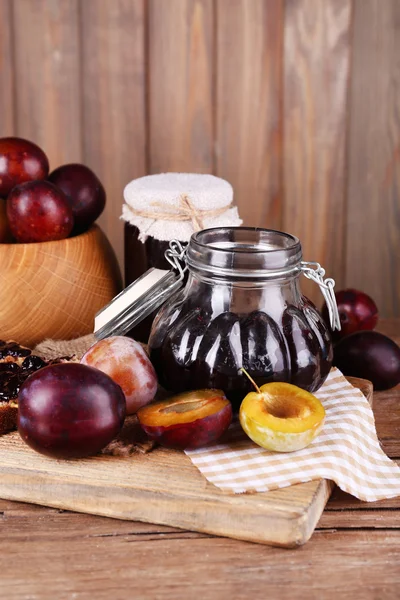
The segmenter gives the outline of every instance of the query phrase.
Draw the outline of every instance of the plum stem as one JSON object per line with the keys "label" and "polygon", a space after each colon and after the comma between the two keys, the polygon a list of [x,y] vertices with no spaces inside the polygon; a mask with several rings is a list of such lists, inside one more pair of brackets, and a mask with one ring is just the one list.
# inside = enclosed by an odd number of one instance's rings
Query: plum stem
{"label": "plum stem", "polygon": [[247,376],[247,377],[253,385],[257,392],[260,394],[262,393],[259,387],[255,382],[253,379],[246,370],[243,367],[238,370],[241,371]]}

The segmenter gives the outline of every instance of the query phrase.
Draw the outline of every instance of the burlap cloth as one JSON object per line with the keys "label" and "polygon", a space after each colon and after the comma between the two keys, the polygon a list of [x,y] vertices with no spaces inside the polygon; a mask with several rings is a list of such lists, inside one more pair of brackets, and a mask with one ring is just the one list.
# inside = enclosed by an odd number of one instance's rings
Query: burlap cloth
{"label": "burlap cloth", "polygon": [[[136,416],[130,416],[125,419],[124,427],[118,437],[102,450],[102,454],[117,456],[129,456],[136,453],[148,453],[155,447],[155,443],[149,440],[140,427]],[[78,362],[86,351],[97,341],[92,333],[83,337],[68,341],[62,340],[51,340],[47,339],[37,345],[33,350],[34,353],[48,360],[54,359],[58,357],[68,357],[72,360]]]}
{"label": "burlap cloth", "polygon": [[63,356],[74,357],[79,361],[84,354],[96,341],[94,334],[90,334],[73,340],[66,341],[62,340],[53,340],[47,339],[38,344],[33,350],[34,353],[48,360]]}

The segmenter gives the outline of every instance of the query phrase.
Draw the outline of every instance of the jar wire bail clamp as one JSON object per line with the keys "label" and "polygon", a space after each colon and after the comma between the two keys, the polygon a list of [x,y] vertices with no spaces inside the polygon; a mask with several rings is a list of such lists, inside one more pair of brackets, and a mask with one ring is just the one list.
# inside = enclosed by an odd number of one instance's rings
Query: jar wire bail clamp
{"label": "jar wire bail clamp", "polygon": [[186,253],[186,246],[182,245],[178,240],[171,240],[169,244],[169,248],[165,251],[164,255],[166,259],[172,267],[174,269],[178,271],[179,275],[179,281],[182,281],[186,272],[188,268],[185,257]]}
{"label": "jar wire bail clamp", "polygon": [[341,327],[340,318],[334,291],[335,283],[334,279],[330,278],[324,279],[325,273],[325,269],[317,262],[309,262],[301,261],[300,271],[305,275],[305,277],[313,281],[319,285],[322,294],[326,302],[328,309],[331,327],[333,331],[336,330],[340,331]]}

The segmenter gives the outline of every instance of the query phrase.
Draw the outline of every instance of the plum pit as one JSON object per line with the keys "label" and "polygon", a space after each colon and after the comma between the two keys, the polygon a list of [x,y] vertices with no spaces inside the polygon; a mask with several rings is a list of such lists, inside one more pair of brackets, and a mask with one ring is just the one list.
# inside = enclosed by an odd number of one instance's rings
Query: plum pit
{"label": "plum pit", "polygon": [[172,404],[160,409],[159,413],[184,413],[189,411],[193,411],[197,410],[201,408],[209,402],[208,400],[200,400],[194,401],[188,400],[186,401],[184,400],[175,404]]}

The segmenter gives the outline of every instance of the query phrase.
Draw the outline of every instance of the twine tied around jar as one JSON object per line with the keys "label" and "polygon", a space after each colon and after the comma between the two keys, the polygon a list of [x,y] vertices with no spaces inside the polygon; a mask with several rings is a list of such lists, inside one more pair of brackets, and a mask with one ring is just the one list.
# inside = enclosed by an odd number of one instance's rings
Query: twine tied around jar
{"label": "twine tied around jar", "polygon": [[204,210],[196,208],[187,194],[181,194],[179,207],[169,207],[176,212],[165,211],[166,204],[156,201],[149,204],[156,210],[145,210],[134,208],[128,204],[129,211],[134,215],[155,220],[176,221],[191,221],[195,232],[199,231],[205,228],[203,220],[206,218],[215,217],[225,213],[228,209],[232,207],[232,203],[221,208]]}

